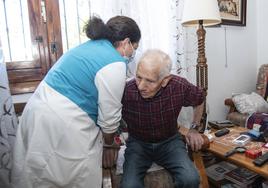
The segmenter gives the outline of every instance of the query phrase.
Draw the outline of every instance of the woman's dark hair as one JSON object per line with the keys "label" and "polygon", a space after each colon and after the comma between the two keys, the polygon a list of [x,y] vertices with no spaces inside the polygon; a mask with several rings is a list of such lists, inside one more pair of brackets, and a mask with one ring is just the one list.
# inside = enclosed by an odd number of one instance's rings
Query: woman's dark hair
{"label": "woman's dark hair", "polygon": [[85,30],[87,37],[93,40],[104,39],[106,39],[110,41],[114,46],[117,46],[117,42],[118,42],[125,39],[125,38],[129,38],[131,43],[139,42],[141,35],[140,29],[134,20],[128,17],[124,16],[116,16],[108,20],[106,24],[99,18],[95,16],[93,16],[88,22],[85,26],[84,30]]}

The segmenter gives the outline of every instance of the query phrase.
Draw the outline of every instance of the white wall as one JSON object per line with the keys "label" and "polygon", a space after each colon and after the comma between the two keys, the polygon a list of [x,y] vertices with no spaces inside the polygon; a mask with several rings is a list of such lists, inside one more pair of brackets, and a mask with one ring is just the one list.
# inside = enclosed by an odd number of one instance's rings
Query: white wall
{"label": "white wall", "polygon": [[266,0],[257,0],[257,16],[256,20],[257,24],[257,29],[258,53],[258,67],[263,64],[268,64],[268,24],[266,19],[268,18],[268,13],[267,9],[268,5],[268,1]]}
{"label": "white wall", "polygon": [[[223,26],[219,28],[207,28],[206,48],[207,62],[209,66],[208,74],[209,82],[208,95],[209,113],[209,120],[218,120],[225,119],[228,109],[224,104],[225,98],[231,97],[232,93],[248,93],[254,91],[256,82],[258,62],[257,29],[257,5],[256,1],[248,0],[247,3],[247,16],[246,27],[230,26]],[[259,5],[258,8],[262,9],[265,13],[265,6]],[[262,17],[264,20],[268,16]],[[267,4],[266,0],[262,2]]]}

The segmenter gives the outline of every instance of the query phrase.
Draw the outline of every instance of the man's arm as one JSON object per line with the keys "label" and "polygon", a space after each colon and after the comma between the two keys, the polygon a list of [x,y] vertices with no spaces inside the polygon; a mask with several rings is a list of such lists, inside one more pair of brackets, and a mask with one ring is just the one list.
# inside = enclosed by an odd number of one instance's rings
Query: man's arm
{"label": "man's arm", "polygon": [[204,101],[203,103],[195,107],[194,108],[193,119],[193,123],[199,126],[200,126],[200,123],[202,116],[204,108]]}
{"label": "man's arm", "polygon": [[200,122],[202,117],[204,106],[204,101],[203,103],[195,107],[194,106],[193,120],[193,124],[192,122],[193,127],[190,127],[190,128],[186,136],[186,140],[187,144],[191,146],[191,148],[193,151],[197,151],[200,150],[204,142],[204,141],[201,135],[198,131],[199,125],[200,127]]}

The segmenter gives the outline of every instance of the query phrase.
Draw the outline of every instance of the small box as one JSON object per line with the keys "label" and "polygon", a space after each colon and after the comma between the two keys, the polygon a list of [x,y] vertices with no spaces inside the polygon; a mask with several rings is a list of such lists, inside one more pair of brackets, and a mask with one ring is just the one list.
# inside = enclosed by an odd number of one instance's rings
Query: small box
{"label": "small box", "polygon": [[246,156],[252,159],[256,159],[258,157],[262,155],[262,150],[260,149],[248,149],[250,150],[246,150],[245,153]]}

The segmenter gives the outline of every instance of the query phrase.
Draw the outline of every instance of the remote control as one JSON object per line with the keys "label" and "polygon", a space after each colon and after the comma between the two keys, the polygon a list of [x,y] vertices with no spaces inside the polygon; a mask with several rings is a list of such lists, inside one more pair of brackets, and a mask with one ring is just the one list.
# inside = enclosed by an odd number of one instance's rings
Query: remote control
{"label": "remote control", "polygon": [[215,136],[218,137],[228,134],[230,131],[229,129],[225,128],[222,129],[215,132]]}
{"label": "remote control", "polygon": [[253,163],[257,166],[261,166],[267,162],[268,160],[268,152],[263,155],[254,160]]}

